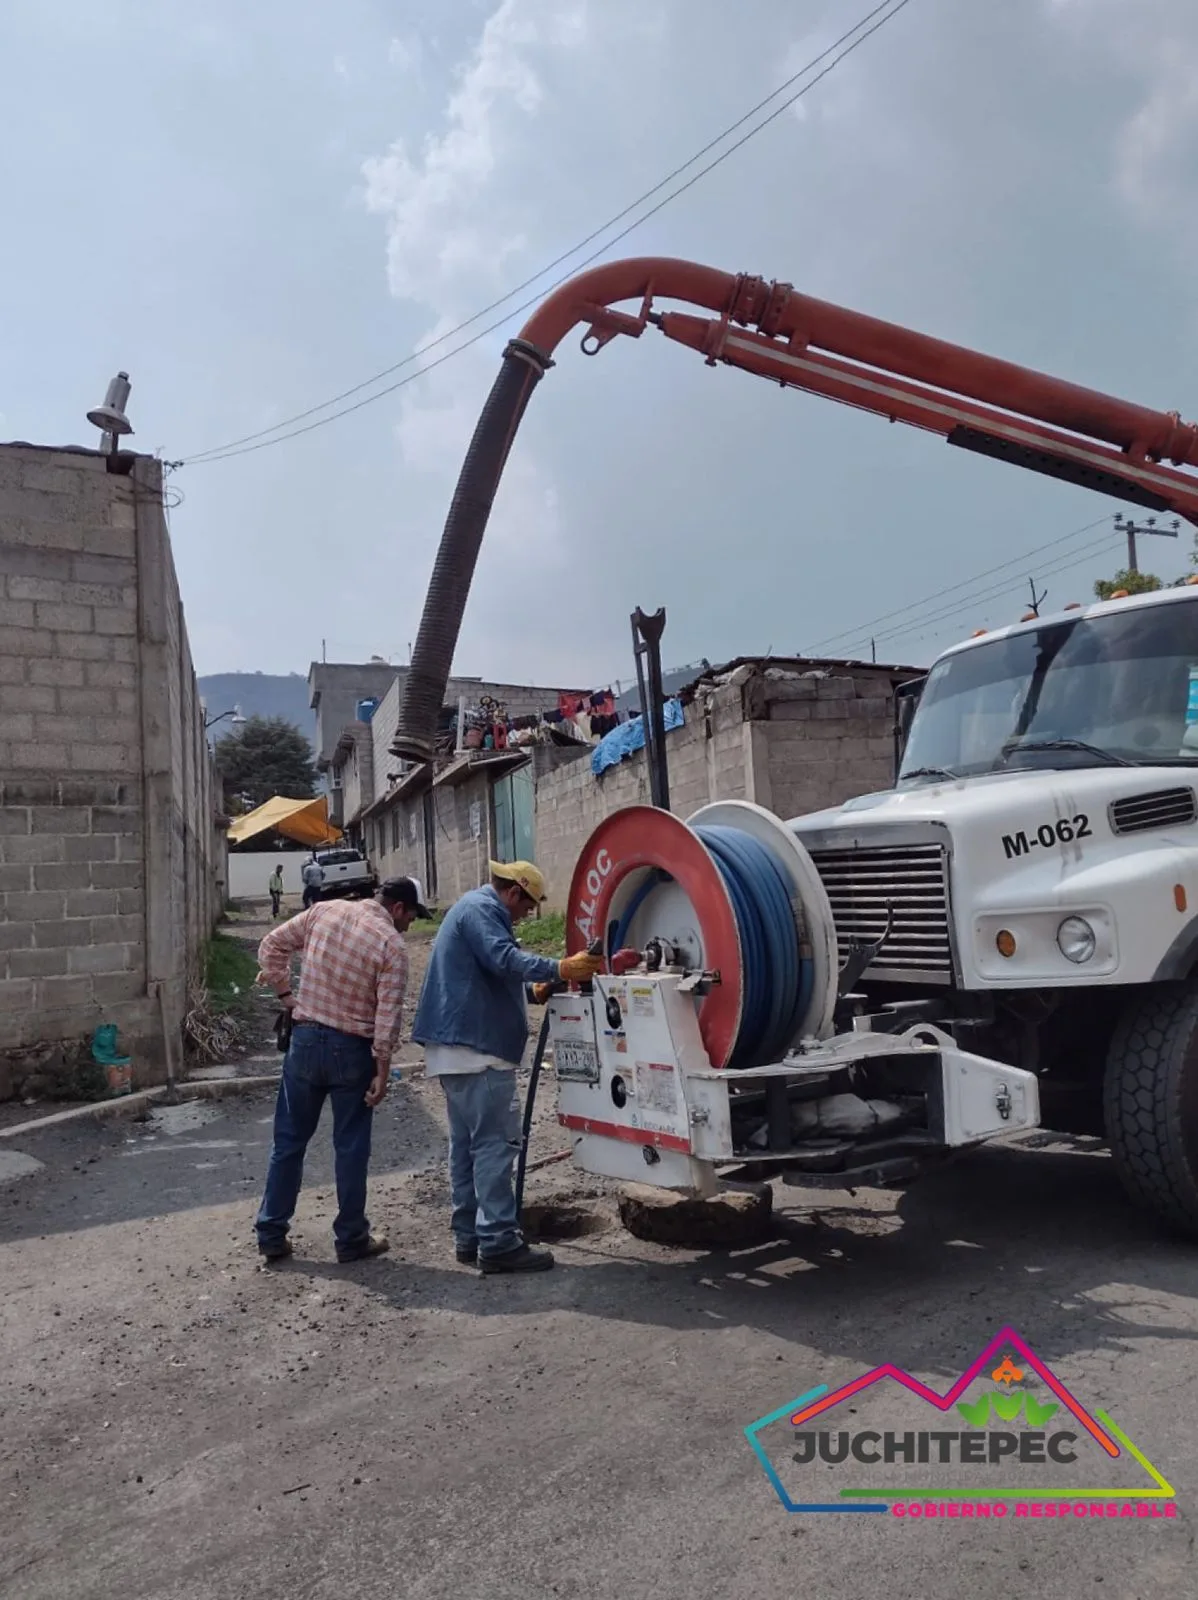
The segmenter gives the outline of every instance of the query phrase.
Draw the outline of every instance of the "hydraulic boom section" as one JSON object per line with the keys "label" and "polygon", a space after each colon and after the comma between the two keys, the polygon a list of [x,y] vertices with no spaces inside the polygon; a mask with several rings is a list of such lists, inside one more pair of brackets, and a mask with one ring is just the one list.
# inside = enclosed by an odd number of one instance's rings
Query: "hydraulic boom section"
{"label": "hydraulic boom section", "polygon": [[[393,754],[428,762],[477,556],[505,461],[532,391],[553,362],[553,351],[574,326],[584,326],[583,350],[593,355],[619,334],[638,338],[649,325],[701,354],[709,364],[722,363],[941,435],[947,442],[1198,524],[1198,475],[1182,469],[1198,467],[1198,427],[1182,422],[1177,412],[1155,411],[797,293],[792,286],[661,257],[613,262],[580,274],[549,297],[510,344],[475,431],[450,508],[405,685]],[[712,314],[653,309],[660,301],[683,302]],[[623,302],[638,302],[636,311],[614,309]]]}

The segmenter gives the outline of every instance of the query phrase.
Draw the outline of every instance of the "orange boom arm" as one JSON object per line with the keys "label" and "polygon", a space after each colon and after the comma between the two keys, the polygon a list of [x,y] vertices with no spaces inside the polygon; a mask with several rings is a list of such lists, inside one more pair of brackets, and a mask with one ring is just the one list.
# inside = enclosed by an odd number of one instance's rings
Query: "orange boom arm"
{"label": "orange boom arm", "polygon": [[[576,326],[584,326],[583,350],[593,355],[617,335],[639,337],[649,325],[703,355],[709,364],[722,363],[935,433],[955,445],[1198,523],[1198,475],[1182,469],[1198,467],[1198,429],[1172,412],[1155,411],[800,294],[789,285],[720,271],[680,260],[645,258],[610,263],[581,274],[550,295],[506,349],[501,370],[476,428],[447,519],[405,687],[393,752],[410,760],[431,760],[433,738],[481,540],[502,470],[528,400],[562,339]],[[661,300],[687,303],[713,314],[653,310]],[[612,308],[629,301],[639,303],[635,312]]]}

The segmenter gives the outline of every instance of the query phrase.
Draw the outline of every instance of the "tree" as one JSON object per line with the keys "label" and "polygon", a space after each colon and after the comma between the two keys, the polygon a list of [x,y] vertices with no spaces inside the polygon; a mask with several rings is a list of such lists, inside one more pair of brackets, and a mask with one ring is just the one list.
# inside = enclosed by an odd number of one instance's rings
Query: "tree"
{"label": "tree", "polygon": [[1111,580],[1097,580],[1094,586],[1095,595],[1100,600],[1109,600],[1115,591],[1124,590],[1129,594],[1138,594],[1156,591],[1162,589],[1162,580],[1154,574],[1126,569],[1118,570]]}
{"label": "tree", "polygon": [[309,742],[296,727],[281,717],[267,718],[253,716],[237,729],[220,739],[215,748],[215,755],[229,807],[232,797],[244,796],[252,809],[277,795],[293,799],[304,799],[314,796],[316,776]]}

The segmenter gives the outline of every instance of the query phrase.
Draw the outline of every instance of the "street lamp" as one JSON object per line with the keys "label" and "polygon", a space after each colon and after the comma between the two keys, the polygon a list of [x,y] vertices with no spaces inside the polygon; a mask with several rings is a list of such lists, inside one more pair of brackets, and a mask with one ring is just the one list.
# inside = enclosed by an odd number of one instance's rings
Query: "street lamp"
{"label": "street lamp", "polygon": [[1174,538],[1179,537],[1180,519],[1174,518],[1170,528],[1156,527],[1156,517],[1147,518],[1145,524],[1139,526],[1117,513],[1114,525],[1117,532],[1125,534],[1128,548],[1128,570],[1133,573],[1138,572],[1136,544],[1137,534],[1162,536]]}
{"label": "street lamp", "polygon": [[204,725],[206,731],[216,723],[227,718],[231,718],[233,727],[243,726],[247,720],[242,716],[239,706],[211,718],[206,719]]}

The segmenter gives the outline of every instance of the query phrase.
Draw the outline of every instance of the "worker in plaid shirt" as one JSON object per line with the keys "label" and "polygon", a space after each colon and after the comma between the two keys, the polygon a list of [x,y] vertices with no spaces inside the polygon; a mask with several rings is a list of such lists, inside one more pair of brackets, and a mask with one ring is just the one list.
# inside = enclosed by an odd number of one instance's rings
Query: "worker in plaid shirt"
{"label": "worker in plaid shirt", "polygon": [[[292,1254],[288,1233],[300,1191],[305,1153],[327,1097],[332,1102],[335,1172],[339,1209],[333,1228],[337,1259],[344,1264],[383,1253],[388,1247],[386,1236],[372,1233],[365,1213],[373,1111],[387,1093],[392,1055],[399,1036],[409,963],[402,935],[416,917],[429,916],[411,879],[397,878],[384,882],[374,900],[320,903],[270,932],[259,946],[260,980],[269,985],[292,1016],[293,1026],[276,1104],[272,1149],[263,1200],[256,1221],[259,1252],[268,1262]],[[291,993],[291,960],[301,954],[301,979],[298,994]]]}

